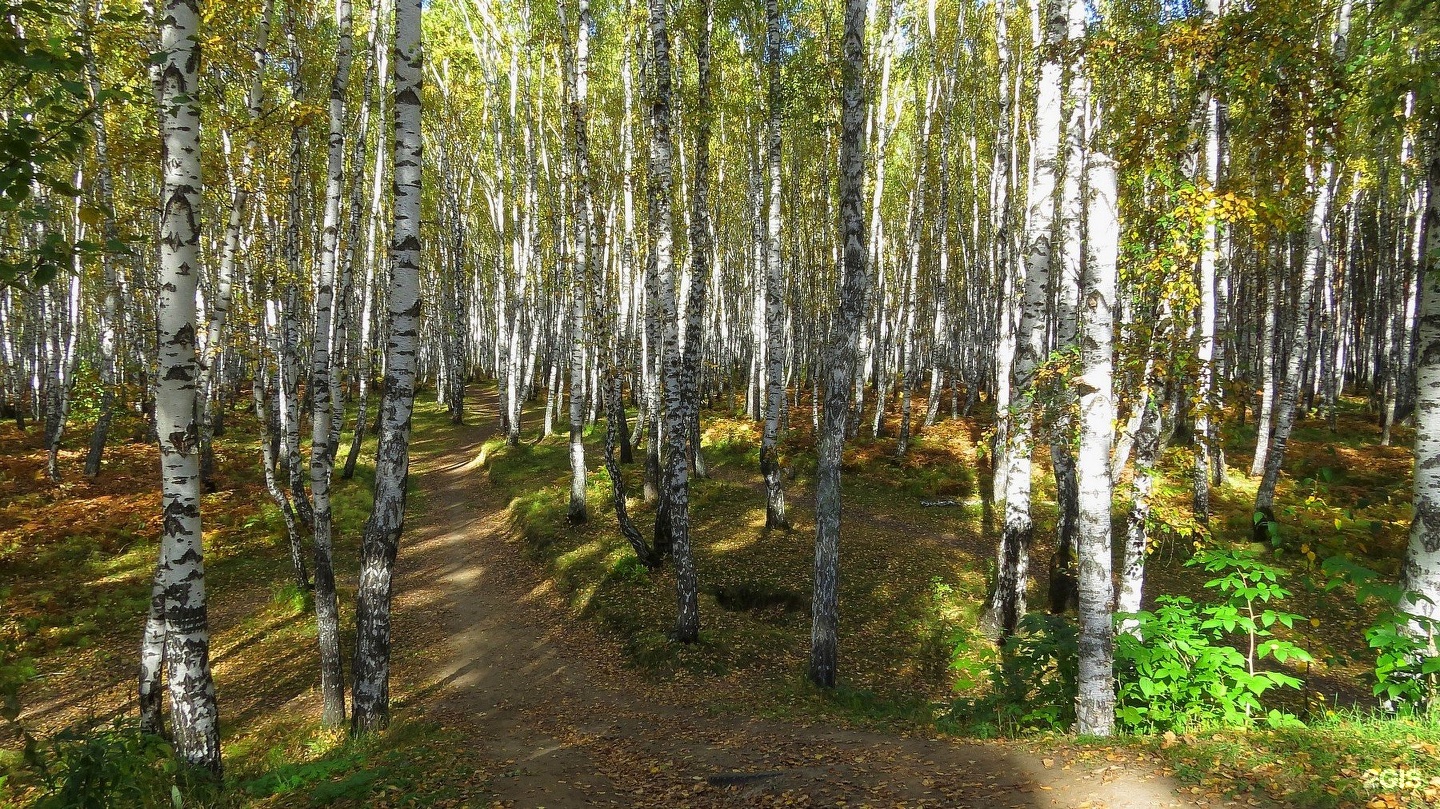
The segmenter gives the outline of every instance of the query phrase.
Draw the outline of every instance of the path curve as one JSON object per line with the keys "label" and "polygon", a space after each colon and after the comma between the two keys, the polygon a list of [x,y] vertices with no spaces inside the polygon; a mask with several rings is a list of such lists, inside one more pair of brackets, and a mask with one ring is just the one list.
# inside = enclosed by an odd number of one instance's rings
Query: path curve
{"label": "path curve", "polygon": [[540,569],[520,552],[503,496],[487,485],[480,455],[483,442],[495,434],[495,397],[489,389],[468,404],[466,425],[417,441],[415,473],[423,504],[401,547],[396,596],[397,638],[402,646],[417,637],[430,642],[399,664],[398,677],[413,677],[426,683],[402,702],[428,706],[428,718],[464,732],[474,742],[477,771],[490,772],[491,805],[505,807],[733,807],[776,806],[1139,809],[1227,805],[1184,791],[1153,764],[1088,762],[1034,755],[1016,745],[910,737],[707,713],[696,694],[704,680],[626,687],[654,674],[626,668],[615,640],[567,617]]}

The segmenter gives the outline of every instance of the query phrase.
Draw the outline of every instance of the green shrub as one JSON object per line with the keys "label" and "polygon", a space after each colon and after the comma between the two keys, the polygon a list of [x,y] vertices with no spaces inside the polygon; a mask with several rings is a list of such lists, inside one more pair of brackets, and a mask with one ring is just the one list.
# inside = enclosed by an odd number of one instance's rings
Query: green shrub
{"label": "green shrub", "polygon": [[[1253,553],[1219,550],[1199,553],[1185,564],[1222,574],[1204,586],[1225,596],[1219,603],[1198,604],[1182,596],[1160,596],[1155,611],[1119,616],[1122,629],[1117,635],[1115,655],[1118,680],[1117,717],[1122,728],[1136,732],[1180,731],[1215,725],[1249,726],[1261,717],[1271,727],[1300,725],[1293,713],[1265,708],[1260,698],[1269,690],[1280,687],[1299,688],[1301,680],[1283,672],[1256,668],[1266,657],[1278,663],[1312,661],[1307,651],[1273,634],[1274,625],[1293,627],[1302,617],[1274,609],[1273,605],[1291,593],[1278,583],[1283,572],[1260,561]],[[1224,642],[1236,634],[1244,640],[1244,652]]]}
{"label": "green shrub", "polygon": [[137,724],[118,719],[107,725],[92,721],[61,731],[36,753],[33,764],[43,788],[43,794],[36,805],[37,809],[147,809],[165,806],[181,807],[185,804],[176,777],[178,768],[171,748],[162,738],[141,732]]}
{"label": "green shrub", "polygon": [[[998,651],[998,662],[992,652],[981,650],[977,660],[957,666],[957,689],[978,686],[982,675],[988,680],[989,690],[979,699],[961,699],[951,711],[955,718],[972,724],[993,721],[1002,731],[1067,729],[1075,722],[1075,701],[1078,684],[1078,629],[1067,617],[1040,613],[1029,613],[1022,618],[1015,632]],[[977,652],[973,640],[960,641],[956,649],[957,660]]]}
{"label": "green shrub", "polygon": [[1435,655],[1435,638],[1440,632],[1440,622],[1427,617],[1407,613],[1401,605],[1429,603],[1429,599],[1417,593],[1403,591],[1400,587],[1383,581],[1377,572],[1341,557],[1325,559],[1322,568],[1329,577],[1325,589],[1331,590],[1346,584],[1354,586],[1357,603],[1377,601],[1382,605],[1377,619],[1365,632],[1366,643],[1375,655],[1372,693],[1381,699],[1388,711],[1407,714],[1423,713],[1429,710],[1440,687],[1440,658]]}
{"label": "green shrub", "polygon": [[292,613],[306,615],[313,607],[313,594],[309,589],[301,587],[294,582],[288,582],[274,589],[272,596],[272,602],[275,606],[283,608]]}

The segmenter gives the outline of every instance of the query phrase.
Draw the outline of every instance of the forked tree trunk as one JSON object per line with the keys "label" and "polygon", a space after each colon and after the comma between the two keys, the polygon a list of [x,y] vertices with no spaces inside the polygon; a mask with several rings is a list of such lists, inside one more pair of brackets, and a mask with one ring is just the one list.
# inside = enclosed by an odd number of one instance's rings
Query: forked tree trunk
{"label": "forked tree trunk", "polygon": [[[1158,470],[1156,466],[1162,447],[1161,435],[1162,429],[1161,420],[1165,407],[1163,402],[1157,400],[1157,394],[1164,389],[1152,381],[1145,381],[1146,389],[1142,390],[1141,416],[1134,440],[1135,463],[1132,482],[1133,498],[1126,522],[1126,534],[1116,610],[1121,613],[1132,614],[1139,612],[1142,606],[1146,560],[1149,550],[1148,522]],[[1128,617],[1122,622],[1121,631],[1138,633],[1138,620]]]}
{"label": "forked tree trunk", "polygon": [[[276,454],[265,393],[266,381],[269,377],[266,360],[263,355],[256,364],[252,382],[252,397],[255,410],[261,429],[260,441],[265,488],[281,513],[285,525],[289,549],[297,587],[304,591],[310,590],[312,586],[305,561],[293,506],[281,487],[275,474]],[[267,342],[265,325],[259,325],[257,329],[257,346],[265,346]],[[273,329],[273,320],[263,321]]]}

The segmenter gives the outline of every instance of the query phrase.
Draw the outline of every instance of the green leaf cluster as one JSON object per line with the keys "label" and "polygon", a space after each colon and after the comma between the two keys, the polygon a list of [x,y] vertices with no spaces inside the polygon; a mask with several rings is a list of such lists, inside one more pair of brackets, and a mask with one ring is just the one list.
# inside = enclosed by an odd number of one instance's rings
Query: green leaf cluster
{"label": "green leaf cluster", "polygon": [[[1220,575],[1204,584],[1224,599],[1203,605],[1181,596],[1160,596],[1155,610],[1120,617],[1122,630],[1116,640],[1116,663],[1119,681],[1117,716],[1122,727],[1135,732],[1182,731],[1217,725],[1250,726],[1259,718],[1272,727],[1299,725],[1297,717],[1278,709],[1266,709],[1261,698],[1274,688],[1300,688],[1300,679],[1284,671],[1258,668],[1267,659],[1278,665],[1313,662],[1311,655],[1293,642],[1275,635],[1276,626],[1292,628],[1304,618],[1273,607],[1291,593],[1278,582],[1284,574],[1248,551],[1212,550],[1196,554],[1186,563]],[[1226,642],[1234,637],[1244,641],[1242,650]]]}

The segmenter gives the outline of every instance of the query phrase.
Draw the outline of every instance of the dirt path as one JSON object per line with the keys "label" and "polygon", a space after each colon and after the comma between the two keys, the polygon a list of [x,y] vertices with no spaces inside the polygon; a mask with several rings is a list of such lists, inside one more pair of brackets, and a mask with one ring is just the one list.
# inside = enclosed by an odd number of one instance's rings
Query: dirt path
{"label": "dirt path", "polygon": [[401,550],[396,609],[398,638],[418,637],[431,643],[399,664],[399,676],[417,676],[429,684],[402,701],[429,706],[429,717],[474,739],[476,771],[487,773],[493,805],[513,807],[643,806],[648,807],[821,806],[1132,809],[1229,804],[1191,795],[1160,772],[1158,762],[1091,760],[1035,755],[1015,745],[906,737],[706,713],[703,681],[643,682],[654,675],[626,668],[615,641],[568,619],[535,565],[526,560],[511,532],[503,497],[486,485],[479,455],[482,443],[494,433],[494,401],[489,392],[467,412],[471,425],[417,442],[417,474],[424,505]]}

